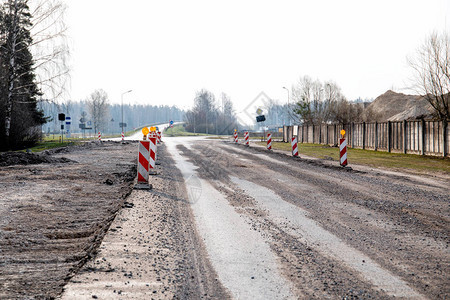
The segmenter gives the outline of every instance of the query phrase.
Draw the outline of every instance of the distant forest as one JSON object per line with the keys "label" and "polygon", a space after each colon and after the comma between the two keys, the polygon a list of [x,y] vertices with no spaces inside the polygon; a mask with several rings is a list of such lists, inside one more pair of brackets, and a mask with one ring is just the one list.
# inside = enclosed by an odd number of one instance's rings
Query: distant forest
{"label": "distant forest", "polygon": [[[78,101],[80,102],[71,101],[61,104],[57,104],[45,101],[41,101],[38,105],[43,112],[45,117],[48,117],[48,123],[42,125],[43,132],[47,134],[52,133],[61,133],[61,123],[58,119],[58,114],[62,113],[71,118],[71,133],[81,133],[82,131],[79,126],[83,114],[85,115],[86,125],[93,127],[93,117],[91,116],[87,101]],[[123,120],[127,125],[124,131],[129,131],[142,126],[157,123],[165,123],[171,120],[176,121],[182,121],[184,117],[184,111],[175,106],[127,105],[123,104]],[[119,125],[121,121],[121,104],[107,104],[105,121],[100,125],[99,130],[105,133],[120,133],[121,129]],[[93,130],[86,130],[86,134],[94,134]]]}

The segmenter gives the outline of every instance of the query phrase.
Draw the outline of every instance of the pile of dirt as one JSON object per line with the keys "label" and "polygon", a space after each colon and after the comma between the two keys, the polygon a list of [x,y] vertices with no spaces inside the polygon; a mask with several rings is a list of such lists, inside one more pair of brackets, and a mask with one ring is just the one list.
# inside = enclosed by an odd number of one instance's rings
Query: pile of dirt
{"label": "pile of dirt", "polygon": [[391,121],[395,121],[410,120],[424,118],[432,118],[433,109],[431,106],[423,96],[415,95],[409,95],[395,92],[391,90],[389,90],[376,98],[367,108],[367,110],[372,112],[376,117],[377,120],[384,121],[388,120]]}
{"label": "pile of dirt", "polygon": [[0,166],[21,165],[37,164],[46,163],[61,163],[76,162],[64,157],[54,157],[47,155],[43,154],[39,154],[19,152],[5,152],[0,154]]}

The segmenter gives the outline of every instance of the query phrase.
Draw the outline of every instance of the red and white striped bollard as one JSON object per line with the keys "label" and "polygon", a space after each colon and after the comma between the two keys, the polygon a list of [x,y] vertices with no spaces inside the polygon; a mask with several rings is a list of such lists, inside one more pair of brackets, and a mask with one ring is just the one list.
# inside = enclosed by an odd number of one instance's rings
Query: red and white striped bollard
{"label": "red and white striped bollard", "polygon": [[272,135],[273,134],[269,133],[267,135],[267,149],[270,150],[272,149]]}
{"label": "red and white striped bollard", "polygon": [[162,134],[159,130],[157,133],[157,142],[159,145],[162,141]]}
{"label": "red and white striped bollard", "polygon": [[245,141],[245,145],[248,146],[249,146],[249,132],[248,131],[246,132],[245,133],[244,137]]}
{"label": "red and white striped bollard", "polygon": [[236,131],[234,133],[234,139],[235,143],[238,143],[238,135]]}
{"label": "red and white striped bollard", "polygon": [[298,142],[297,137],[292,137],[291,142],[292,150],[292,154],[294,157],[298,157],[299,153],[298,152]]}
{"label": "red and white striped bollard", "polygon": [[121,133],[122,141],[123,143],[124,140],[124,132]]}
{"label": "red and white striped bollard", "polygon": [[150,145],[149,164],[149,174],[152,175],[156,175],[156,173],[155,169],[156,165],[157,146],[157,138],[155,134],[151,134],[149,138]]}
{"label": "red and white striped bollard", "polygon": [[149,189],[153,188],[149,184],[149,170],[150,148],[150,141],[142,140],[144,141],[139,141],[139,147],[137,172],[138,174],[137,185],[134,187],[137,189]]}
{"label": "red and white striped bollard", "polygon": [[98,141],[102,142],[101,141],[101,133],[99,130],[98,135]]}
{"label": "red and white striped bollard", "polygon": [[348,162],[347,161],[347,142],[345,138],[341,138],[340,141],[340,165],[344,167],[347,166]]}

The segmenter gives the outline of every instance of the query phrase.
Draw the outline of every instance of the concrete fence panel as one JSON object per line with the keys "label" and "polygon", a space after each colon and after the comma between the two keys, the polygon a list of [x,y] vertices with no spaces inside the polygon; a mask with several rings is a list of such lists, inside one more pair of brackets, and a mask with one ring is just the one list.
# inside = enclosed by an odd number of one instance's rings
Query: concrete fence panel
{"label": "concrete fence panel", "polygon": [[345,130],[349,147],[382,151],[428,155],[449,156],[450,148],[449,142],[450,138],[449,121],[422,120],[416,120],[412,121],[378,122],[365,123],[335,124],[283,126],[283,142],[289,142],[292,136],[297,136],[299,143],[312,143],[319,144],[338,145],[341,129]]}

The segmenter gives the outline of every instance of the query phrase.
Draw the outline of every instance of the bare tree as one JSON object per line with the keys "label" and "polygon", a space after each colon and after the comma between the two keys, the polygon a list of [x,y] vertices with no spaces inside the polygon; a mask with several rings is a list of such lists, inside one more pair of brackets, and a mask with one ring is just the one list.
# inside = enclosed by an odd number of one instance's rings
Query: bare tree
{"label": "bare tree", "polygon": [[450,37],[448,32],[440,33],[434,32],[428,37],[423,44],[417,51],[417,56],[413,59],[409,59],[409,63],[415,71],[415,87],[418,92],[423,95],[434,109],[437,115],[441,120],[446,121],[450,118],[449,102],[450,92]]}
{"label": "bare tree", "polygon": [[318,124],[330,122],[335,120],[336,107],[337,103],[343,99],[344,97],[339,86],[335,82],[330,81],[323,83],[318,80],[313,81],[310,77],[304,75],[292,89],[292,97],[296,105],[294,110],[297,115],[302,119],[304,123],[311,124]]}
{"label": "bare tree", "polygon": [[297,84],[293,85],[292,90],[291,88],[292,99],[295,104],[294,111],[304,123],[310,124],[314,124],[314,118],[312,106],[313,98],[313,86],[314,84],[312,79],[308,76],[303,76],[305,77],[300,78]]}
{"label": "bare tree", "polygon": [[60,0],[32,0],[30,3],[32,22],[31,33],[33,41],[30,48],[33,55],[34,65],[36,72],[36,81],[41,91],[47,99],[55,101],[62,100],[61,98],[65,95],[66,89],[69,79],[69,73],[70,69],[67,63],[69,55],[69,49],[66,34],[67,28],[65,22],[66,5]]}
{"label": "bare tree", "polygon": [[88,97],[87,102],[88,107],[93,123],[94,128],[94,132],[100,131],[100,130],[104,129],[108,119],[109,119],[109,101],[107,93],[101,89],[100,90],[96,90]]}

